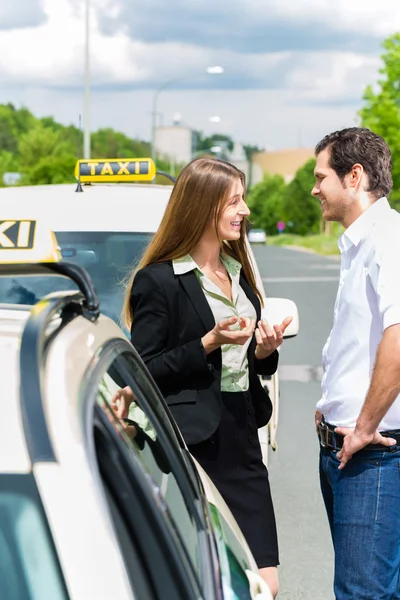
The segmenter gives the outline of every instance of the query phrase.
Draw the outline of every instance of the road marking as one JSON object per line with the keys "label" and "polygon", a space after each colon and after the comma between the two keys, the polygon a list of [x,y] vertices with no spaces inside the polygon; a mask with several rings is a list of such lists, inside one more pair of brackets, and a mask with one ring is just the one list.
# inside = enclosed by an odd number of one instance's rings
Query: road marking
{"label": "road marking", "polygon": [[323,374],[323,370],[321,366],[309,365],[279,365],[279,381],[292,381],[304,383],[313,382],[320,382]]}
{"label": "road marking", "polygon": [[311,265],[312,270],[313,269],[322,270],[335,270],[340,271],[340,265],[336,263],[337,264],[331,264],[321,265],[315,264]]}
{"label": "road marking", "polygon": [[308,276],[304,277],[270,277],[262,278],[263,283],[294,283],[298,282],[300,283],[323,282],[338,282],[339,278],[338,276]]}

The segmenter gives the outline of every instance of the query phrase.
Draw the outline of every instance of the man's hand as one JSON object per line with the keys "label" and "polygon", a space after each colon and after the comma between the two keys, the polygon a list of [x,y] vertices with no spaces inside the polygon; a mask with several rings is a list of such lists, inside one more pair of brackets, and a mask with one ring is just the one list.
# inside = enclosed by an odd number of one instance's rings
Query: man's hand
{"label": "man's hand", "polygon": [[323,416],[323,414],[317,409],[315,413],[315,423],[317,434],[318,432],[318,427],[322,420]]}
{"label": "man's hand", "polygon": [[338,452],[337,457],[340,461],[339,470],[343,469],[354,454],[362,449],[369,444],[380,444],[384,446],[391,446],[396,445],[397,441],[392,438],[383,437],[377,430],[374,434],[365,434],[355,429],[343,428],[339,427],[335,429],[335,433],[344,436],[343,445],[342,449]]}
{"label": "man's hand", "polygon": [[283,335],[286,329],[293,319],[293,317],[289,316],[284,319],[281,325],[274,325],[272,329],[267,321],[261,320],[258,323],[258,327],[255,331],[255,335],[257,344],[255,354],[256,358],[261,360],[266,358],[272,354],[283,342]]}

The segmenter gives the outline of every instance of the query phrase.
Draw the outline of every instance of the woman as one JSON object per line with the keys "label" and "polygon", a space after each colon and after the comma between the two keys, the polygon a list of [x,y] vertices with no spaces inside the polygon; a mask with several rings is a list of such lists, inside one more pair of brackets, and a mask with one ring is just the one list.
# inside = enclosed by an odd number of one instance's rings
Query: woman
{"label": "woman", "polygon": [[273,407],[256,374],[271,375],[277,370],[278,356],[277,347],[282,343],[284,331],[292,317],[272,329],[261,318],[261,298],[246,249],[246,220],[250,212],[244,200],[245,179],[243,174],[231,164],[214,158],[202,157],[191,162],[182,171],[174,187],[161,224],[145,253],[128,286],[124,309],[125,322],[130,329],[132,342],[143,359],[165,398],[192,454],[205,470],[221,493],[247,539],[262,575],[275,595],[278,589],[277,567],[279,563],[276,528],[267,470],[263,463],[256,429],[268,423]]}

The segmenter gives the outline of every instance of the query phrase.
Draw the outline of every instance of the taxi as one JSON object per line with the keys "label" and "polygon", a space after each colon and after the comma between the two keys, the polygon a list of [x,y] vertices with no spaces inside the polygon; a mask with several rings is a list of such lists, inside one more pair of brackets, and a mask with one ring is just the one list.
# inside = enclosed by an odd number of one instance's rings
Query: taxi
{"label": "taxi", "polygon": [[[74,284],[75,290],[56,291],[38,300],[33,306],[0,303],[0,351],[2,359],[2,380],[0,434],[0,596],[2,600],[89,600],[131,599],[142,600],[272,600],[267,584],[261,579],[250,551],[227,506],[205,473],[194,463],[160,393],[136,351],[116,323],[102,313],[96,289],[86,270],[77,264],[64,261],[54,233],[29,211],[22,214],[14,207],[0,224],[0,278],[17,277],[27,281],[34,276],[62,277]],[[134,395],[129,426],[117,418],[113,403],[121,389],[129,385]]]}
{"label": "taxi", "polygon": [[[63,259],[84,267],[89,272],[100,298],[103,312],[124,327],[120,320],[124,289],[124,283],[133,266],[138,263],[142,252],[159,226],[173,186],[155,184],[156,168],[152,159],[128,159],[95,159],[78,161],[75,170],[77,185],[71,184],[0,188],[0,204],[26,210],[34,206],[36,213],[48,223],[57,236]],[[12,302],[22,304],[32,304],[41,297],[56,289],[70,289],[76,286],[69,280],[57,280],[46,278],[31,278],[27,281],[16,277],[0,280],[0,302]],[[297,335],[299,328],[298,308],[290,299],[266,297],[262,278],[250,244],[249,253],[252,260],[258,288],[262,291],[264,298],[263,316],[272,324],[281,323],[284,317],[292,314],[293,320],[285,332],[285,339]],[[271,377],[262,378],[262,384],[268,388],[273,406],[273,414],[268,426],[258,430],[265,464],[268,464],[268,446],[275,450],[279,413],[279,371]],[[2,228],[0,235],[7,237],[7,230]]]}

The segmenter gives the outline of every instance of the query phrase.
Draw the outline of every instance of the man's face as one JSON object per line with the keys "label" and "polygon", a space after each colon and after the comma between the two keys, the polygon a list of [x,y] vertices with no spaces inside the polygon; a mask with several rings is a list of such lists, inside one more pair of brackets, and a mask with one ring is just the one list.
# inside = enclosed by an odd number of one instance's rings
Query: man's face
{"label": "man's face", "polygon": [[329,165],[330,150],[327,148],[318,154],[314,174],[316,181],[311,193],[312,195],[320,200],[322,213],[323,218],[327,221],[336,221],[343,224],[346,220],[346,216],[351,208],[353,201],[350,189],[346,185],[346,177],[342,182],[334,170]]}

